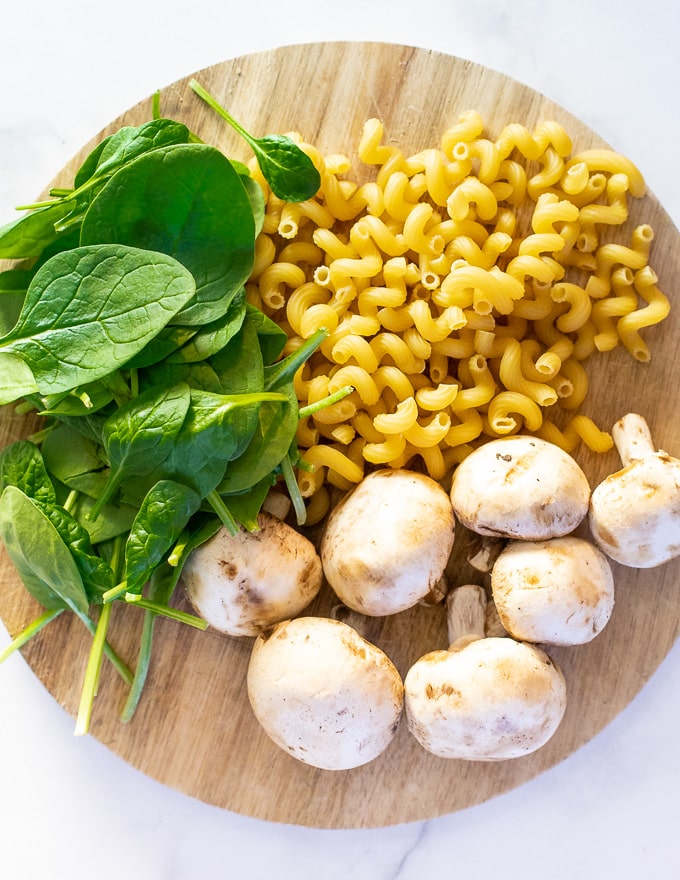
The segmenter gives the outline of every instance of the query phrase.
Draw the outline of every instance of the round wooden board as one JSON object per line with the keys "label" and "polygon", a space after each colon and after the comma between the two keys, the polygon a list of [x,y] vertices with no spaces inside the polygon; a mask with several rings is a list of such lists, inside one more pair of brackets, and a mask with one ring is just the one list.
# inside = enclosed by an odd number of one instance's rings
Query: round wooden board
{"label": "round wooden board", "polygon": [[[127,725],[117,719],[125,691],[106,663],[90,733],[124,759],[158,781],[208,803],[264,820],[327,828],[373,827],[425,819],[466,808],[518,786],[564,759],[593,737],[633,699],[675,642],[680,622],[680,559],[657,570],[637,571],[614,566],[618,601],[609,627],[587,646],[551,650],[569,682],[570,703],[562,726],[546,747],[529,757],[501,763],[468,763],[434,758],[421,749],[402,726],[395,741],[378,760],[351,771],[336,773],[305,767],[274,746],[255,724],[245,693],[245,676],[251,641],[230,639],[159,619],[150,680],[136,717]],[[371,43],[328,43],[293,46],[224,62],[195,75],[252,133],[298,131],[323,152],[343,152],[354,158],[364,119],[377,115],[384,121],[387,140],[401,146],[406,153],[437,145],[442,132],[470,107],[480,111],[492,136],[507,122],[518,121],[531,128],[543,119],[556,119],[570,131],[576,150],[602,144],[597,135],[547,98],[504,76],[460,59],[409,47]],[[680,454],[680,383],[673,381],[680,317],[676,309],[664,324],[645,333],[654,354],[649,365],[636,364],[622,349],[590,360],[591,391],[585,410],[607,428],[626,411],[637,410],[649,420],[659,446]],[[78,621],[65,614],[29,643],[23,654],[41,681],[70,714],[75,716],[90,639]],[[386,650],[402,673],[425,651],[447,645],[441,609],[420,607],[371,624],[369,636]],[[204,139],[236,158],[249,159],[247,148],[188,88],[188,77],[162,90],[162,114],[183,120]],[[671,294],[680,272],[680,240],[677,230],[652,194],[634,203],[622,242],[639,222],[651,223],[655,231],[651,261],[659,276],[661,289]],[[4,554],[0,555],[0,615],[12,636],[39,613]],[[151,117],[150,97],[113,122],[76,156],[52,183],[69,183],[80,160],[99,139],[124,123],[137,124]],[[123,629],[119,607],[114,607],[111,641],[133,663],[136,636],[128,609]],[[580,450],[576,455],[593,484],[619,465],[614,452],[598,458]],[[0,420],[0,445],[26,435],[34,426],[6,406]],[[328,614],[334,598],[325,590],[310,611]]]}

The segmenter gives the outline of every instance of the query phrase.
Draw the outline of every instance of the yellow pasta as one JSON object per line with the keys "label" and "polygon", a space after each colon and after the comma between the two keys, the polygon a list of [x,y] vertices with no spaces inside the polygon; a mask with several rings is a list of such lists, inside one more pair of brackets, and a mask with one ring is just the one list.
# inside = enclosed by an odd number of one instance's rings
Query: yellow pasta
{"label": "yellow pasta", "polygon": [[414,398],[410,397],[400,402],[394,412],[381,414],[376,416],[373,421],[374,426],[377,431],[387,435],[402,434],[416,424],[418,416],[418,409],[417,404]]}
{"label": "yellow pasta", "polygon": [[326,467],[351,483],[359,482],[363,476],[363,470],[343,452],[332,445],[319,444],[306,450],[303,457],[304,461],[316,469]]}
{"label": "yellow pasta", "polygon": [[330,507],[329,485],[343,490],[362,478],[366,468],[416,466],[442,480],[474,447],[492,437],[523,431],[547,437],[572,452],[580,442],[596,452],[610,448],[611,438],[579,411],[589,392],[586,358],[621,345],[640,361],[651,356],[642,332],[665,318],[670,306],[649,263],[654,232],[646,223],[635,227],[626,244],[614,232],[629,220],[629,200],[645,194],[644,180],[632,162],[608,149],[575,152],[568,132],[553,119],[530,127],[511,121],[491,136],[478,112],[469,109],[445,130],[438,145],[424,145],[411,154],[385,141],[381,120],[367,119],[356,153],[371,172],[354,179],[350,157],[340,152],[324,155],[295,135],[320,172],[321,186],[315,197],[299,204],[284,203],[271,192],[254,162],[252,176],[261,184],[267,207],[245,296],[282,326],[288,337],[283,353],[292,352],[321,326],[327,337],[293,380],[301,407],[349,386],[352,393],[300,420],[296,437],[304,460],[297,477],[313,523],[320,520]]}
{"label": "yellow pasta", "polygon": [[493,431],[500,436],[515,432],[524,426],[530,431],[537,431],[541,426],[543,419],[541,407],[533,400],[524,394],[511,391],[503,391],[498,394],[490,401],[487,415],[488,421]]}
{"label": "yellow pasta", "polygon": [[648,346],[640,335],[640,330],[661,322],[668,314],[670,310],[670,303],[668,299],[657,287],[657,275],[648,265],[637,272],[634,281],[634,287],[646,303],[646,305],[627,314],[620,318],[617,325],[617,331],[623,344],[637,361],[648,362],[651,356]]}

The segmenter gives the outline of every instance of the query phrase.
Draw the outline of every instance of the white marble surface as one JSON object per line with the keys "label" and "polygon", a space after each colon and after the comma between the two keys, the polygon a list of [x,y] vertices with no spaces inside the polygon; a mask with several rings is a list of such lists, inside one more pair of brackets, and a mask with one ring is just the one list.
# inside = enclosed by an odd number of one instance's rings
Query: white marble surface
{"label": "white marble surface", "polygon": [[[676,646],[641,694],[610,726],[569,760],[528,784],[493,801],[450,816],[406,826],[366,831],[322,831],[264,823],[197,803],[139,774],[90,738],[73,738],[73,721],[60,710],[18,655],[0,669],[0,876],[36,880],[119,880],[190,880],[200,877],[353,880],[418,880],[443,875],[477,878],[626,878],[679,876],[675,787],[680,776],[680,646]],[[427,47],[465,57],[513,76],[562,104],[640,166],[651,188],[680,226],[680,180],[677,162],[680,127],[677,92],[680,87],[680,8],[674,0],[572,0],[568,3],[532,0],[421,0],[417,3],[356,0],[229,3],[217,0],[119,0],[114,4],[95,4],[80,0],[26,0],[3,10],[0,67],[0,214],[10,220],[13,206],[34,196],[71,155],[109,120],[156,89],[205,66],[233,56],[286,44],[327,39],[381,40]],[[0,647],[9,638],[0,624]]]}

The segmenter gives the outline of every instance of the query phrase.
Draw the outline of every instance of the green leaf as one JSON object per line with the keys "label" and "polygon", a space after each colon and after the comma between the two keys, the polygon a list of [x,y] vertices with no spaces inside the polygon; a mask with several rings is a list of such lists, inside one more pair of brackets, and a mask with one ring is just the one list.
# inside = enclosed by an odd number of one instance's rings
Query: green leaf
{"label": "green leaf", "polygon": [[321,182],[319,173],[309,156],[293,141],[285,135],[267,135],[260,138],[250,138],[249,143],[258,160],[261,172],[278,198],[291,202],[298,202],[313,198],[319,190]]}
{"label": "green leaf", "polygon": [[104,424],[103,433],[103,444],[110,467],[109,478],[93,512],[95,520],[99,509],[110,500],[123,479],[151,474],[170,454],[173,443],[185,420],[190,404],[190,389],[186,384],[181,383],[167,388],[150,388],[113,412]]}
{"label": "green leaf", "polygon": [[35,444],[27,440],[19,440],[4,448],[0,453],[0,491],[10,485],[20,489],[31,498],[37,501],[45,503],[56,503],[56,495],[54,486],[48,474],[41,452]]}
{"label": "green leaf", "polygon": [[260,310],[248,303],[246,307],[249,318],[255,325],[264,364],[271,364],[280,356],[288,337],[283,329]]}
{"label": "green leaf", "polygon": [[37,504],[18,488],[10,485],[5,488],[0,498],[0,533],[8,554],[27,589],[36,600],[47,609],[66,607],[82,614],[87,614],[89,603],[80,573],[71,553],[57,530]]}
{"label": "green leaf", "polygon": [[[41,447],[42,456],[47,470],[59,481],[70,489],[98,496],[102,490],[107,478],[103,470],[105,464],[100,453],[101,447],[93,438],[87,437],[71,425],[61,424],[54,427],[46,436]],[[97,480],[93,486],[93,477]]]}
{"label": "green leaf", "polygon": [[249,199],[240,178],[229,161],[219,150],[205,144],[187,144],[167,147],[142,155],[124,166],[112,176],[93,201],[83,222],[81,233],[81,244],[114,242],[161,252],[173,256],[191,272],[196,280],[196,298],[178,314],[175,322],[186,325],[205,324],[223,315],[235,294],[241,289],[251,272],[254,258],[255,225]]}
{"label": "green leaf", "polygon": [[224,315],[198,329],[185,344],[167,357],[167,363],[191,363],[204,361],[226,347],[229,342],[240,330],[246,314],[245,290],[241,289],[235,296]]}
{"label": "green leaf", "polygon": [[146,122],[139,126],[124,126],[97,145],[84,162],[75,177],[76,189],[92,179],[101,179],[112,174],[116,170],[138,156],[167,145],[187,143],[190,137],[190,132],[186,125],[170,119],[162,118]]}
{"label": "green leaf", "polygon": [[86,529],[62,507],[55,504],[40,504],[41,509],[62,538],[65,544],[69,549],[77,566],[90,602],[100,602],[103,594],[115,585],[114,574],[109,564],[95,553],[92,546],[90,537]]}
{"label": "green leaf", "polygon": [[266,135],[262,137],[255,137],[240,125],[229,112],[216,101],[196,80],[192,79],[188,85],[247,142],[255,154],[262,173],[276,196],[286,201],[297,202],[312,198],[318,191],[321,183],[319,173],[309,156],[286,135]]}
{"label": "green leaf", "polygon": [[0,405],[11,403],[23,397],[38,393],[38,386],[30,368],[21,357],[8,351],[0,351]]}
{"label": "green leaf", "polygon": [[251,432],[253,420],[240,418],[242,409],[256,411],[262,406],[282,406],[280,394],[255,393],[227,395],[216,394],[191,389],[191,404],[184,423],[176,436],[169,455],[163,462],[157,473],[171,479],[181,480],[191,486],[202,498],[206,498],[220,482],[228,461],[241,449],[247,445],[250,435],[243,436],[244,431]]}
{"label": "green leaf", "polygon": [[0,354],[7,352],[19,356],[33,373],[38,390],[44,394],[57,393],[100,378],[121,366],[142,349],[194,294],[194,281],[189,272],[172,257],[122,245],[115,244],[81,247],[52,257],[39,269],[29,287],[22,312],[15,328],[0,341]]}
{"label": "green leaf", "polygon": [[73,207],[73,202],[59,201],[54,204],[36,210],[26,214],[0,228],[0,258],[7,259],[22,259],[38,257],[46,246],[56,240],[60,234],[55,230],[55,225],[61,221],[69,214]]}
{"label": "green leaf", "polygon": [[199,508],[201,500],[198,494],[184,484],[170,480],[164,480],[158,482],[150,489],[145,498],[132,526],[125,548],[125,578],[127,592],[140,592],[145,583],[153,571],[167,553],[191,517]]}
{"label": "green leaf", "polygon": [[228,463],[224,476],[217,488],[220,494],[240,493],[252,488],[277,468],[288,451],[297,431],[298,421],[298,402],[293,386],[289,385],[276,389],[284,394],[287,399],[285,403],[262,403],[258,411],[258,420],[253,437],[244,452],[236,459]]}

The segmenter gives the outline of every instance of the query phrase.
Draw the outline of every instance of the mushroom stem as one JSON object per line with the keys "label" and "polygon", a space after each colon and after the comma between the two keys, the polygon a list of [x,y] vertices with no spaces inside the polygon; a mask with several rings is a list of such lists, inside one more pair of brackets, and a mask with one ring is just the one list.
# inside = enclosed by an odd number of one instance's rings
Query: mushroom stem
{"label": "mushroom stem", "polygon": [[484,574],[490,573],[496,560],[504,548],[505,544],[507,543],[506,539],[493,536],[480,535],[471,547],[467,556],[467,562],[476,570]]}
{"label": "mushroom stem", "polygon": [[449,593],[446,601],[447,617],[447,633],[450,646],[449,650],[460,650],[471,642],[484,637],[485,633],[487,599],[485,589],[478,585],[469,584],[458,587]]}
{"label": "mushroom stem", "polygon": [[639,460],[656,451],[648,424],[642,416],[636,413],[628,413],[616,422],[612,429],[612,436],[622,462],[625,467],[634,461]]}

